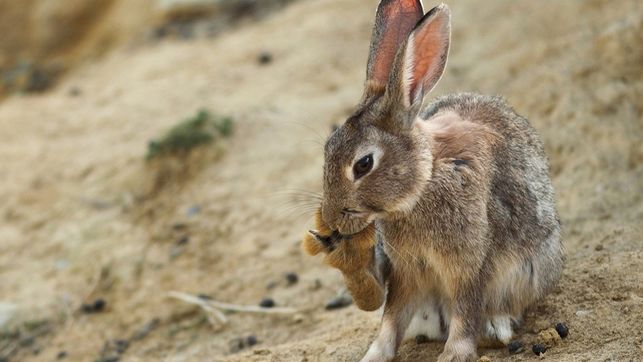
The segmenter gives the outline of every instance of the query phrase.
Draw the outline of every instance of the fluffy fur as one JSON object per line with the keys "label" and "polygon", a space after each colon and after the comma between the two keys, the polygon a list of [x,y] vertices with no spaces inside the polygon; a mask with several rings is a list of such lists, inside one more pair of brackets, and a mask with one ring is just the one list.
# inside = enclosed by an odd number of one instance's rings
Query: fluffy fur
{"label": "fluffy fur", "polygon": [[[439,361],[475,361],[477,341],[484,338],[508,342],[512,336],[511,324],[520,320],[526,307],[543,297],[560,277],[563,261],[560,225],[556,211],[548,164],[541,140],[529,123],[500,98],[465,93],[445,96],[427,106],[423,105],[425,93],[436,84],[444,70],[450,41],[450,14],[447,5],[440,5],[422,17],[417,13],[418,0],[383,0],[378,8],[364,95],[354,114],[330,136],[325,147],[324,196],[317,222],[324,235],[353,235],[334,247],[316,244],[308,251],[327,253],[326,262],[341,270],[351,291],[360,293],[358,307],[369,310],[378,307],[385,288],[386,296],[381,331],[364,357],[363,361],[387,361],[393,358],[412,320],[413,331],[424,331],[437,340],[447,340]],[[356,182],[346,175],[358,151],[375,147],[381,151],[377,167]],[[377,242],[356,242],[365,230],[376,233]],[[395,52],[390,50],[393,39],[400,46]],[[365,297],[376,299],[371,303],[363,302]],[[411,20],[418,24],[413,28],[407,26]],[[387,70],[389,78],[383,80],[382,73]]]}

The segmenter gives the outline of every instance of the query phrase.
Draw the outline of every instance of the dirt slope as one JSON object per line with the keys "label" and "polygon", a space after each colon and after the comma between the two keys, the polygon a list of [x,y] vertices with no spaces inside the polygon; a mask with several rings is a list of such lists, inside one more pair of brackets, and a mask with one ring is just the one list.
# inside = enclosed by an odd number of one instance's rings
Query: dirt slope
{"label": "dirt slope", "polygon": [[[375,0],[364,0],[299,1],[266,20],[214,39],[164,43],[118,51],[100,62],[74,71],[54,90],[43,95],[8,98],[0,107],[0,300],[19,306],[14,324],[47,319],[48,332],[24,345],[0,338],[2,352],[16,346],[10,360],[49,361],[65,350],[66,360],[85,361],[97,359],[107,340],[129,339],[129,346],[121,357],[123,361],[299,360],[357,360],[377,332],[379,315],[350,308],[325,312],[323,305],[342,285],[340,274],[301,252],[297,241],[307,226],[310,208],[302,204],[303,190],[320,191],[322,145],[331,125],[347,115],[360,95]],[[567,266],[559,288],[528,315],[521,339],[531,341],[534,331],[566,320],[571,336],[545,354],[549,360],[643,360],[643,264],[641,260],[643,240],[643,4],[639,1],[467,1],[453,2],[453,45],[447,72],[436,92],[473,91],[503,95],[540,130],[550,154],[567,249]],[[147,142],[203,106],[236,119],[235,135],[222,145],[223,153],[193,158],[189,169],[160,188],[153,188],[159,170],[143,162]],[[264,296],[272,297],[278,305],[301,309],[296,316],[229,315],[230,325],[214,329],[199,310],[166,297],[170,290],[207,294],[220,301],[256,305]],[[438,343],[417,345],[413,341],[401,346],[400,361],[435,359],[443,347]],[[246,351],[230,353],[231,339],[256,334],[260,344]],[[89,315],[78,312],[80,304],[101,297],[108,303],[104,312]],[[514,357],[502,350],[479,350],[480,354],[511,360],[536,359],[529,351]],[[273,63],[261,66],[255,58],[266,49],[274,55]],[[143,338],[131,338],[155,318],[160,322]],[[286,287],[282,274],[293,271],[299,275],[299,283]],[[186,235],[189,242],[176,243]]]}

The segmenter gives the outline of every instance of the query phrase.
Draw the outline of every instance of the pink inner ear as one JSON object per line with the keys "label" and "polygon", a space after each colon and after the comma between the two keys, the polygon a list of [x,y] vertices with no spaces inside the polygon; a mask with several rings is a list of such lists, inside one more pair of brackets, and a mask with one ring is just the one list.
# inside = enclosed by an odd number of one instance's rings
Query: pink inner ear
{"label": "pink inner ear", "polygon": [[389,78],[390,72],[395,56],[400,45],[412,30],[424,13],[418,0],[405,0],[397,1],[383,0],[378,8],[375,27],[376,27],[372,47],[371,53],[372,58],[369,62],[370,69],[369,79],[381,84],[386,84]]}
{"label": "pink inner ear", "polygon": [[443,72],[447,57],[449,47],[450,25],[448,14],[441,13],[436,15],[433,19],[427,19],[428,23],[422,25],[413,32],[409,40],[407,51],[408,52],[406,62],[411,62],[411,64],[406,64],[406,71],[411,73],[406,78],[410,82],[408,87],[410,100],[409,104],[417,101],[432,89],[438,82]]}

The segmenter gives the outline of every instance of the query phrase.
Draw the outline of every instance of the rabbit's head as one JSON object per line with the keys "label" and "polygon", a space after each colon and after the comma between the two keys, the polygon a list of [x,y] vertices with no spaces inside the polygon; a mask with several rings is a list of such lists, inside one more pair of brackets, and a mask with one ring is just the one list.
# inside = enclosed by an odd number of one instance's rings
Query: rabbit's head
{"label": "rabbit's head", "polygon": [[367,68],[367,76],[364,94],[361,102],[354,114],[330,136],[325,146],[325,154],[322,214],[324,221],[333,229],[347,236],[359,232],[376,219],[410,211],[421,196],[425,185],[431,174],[432,157],[427,139],[418,128],[418,115],[425,95],[436,85],[442,74],[446,63],[450,38],[450,15],[448,7],[442,4],[432,9],[424,17],[420,0],[382,0],[377,11]]}

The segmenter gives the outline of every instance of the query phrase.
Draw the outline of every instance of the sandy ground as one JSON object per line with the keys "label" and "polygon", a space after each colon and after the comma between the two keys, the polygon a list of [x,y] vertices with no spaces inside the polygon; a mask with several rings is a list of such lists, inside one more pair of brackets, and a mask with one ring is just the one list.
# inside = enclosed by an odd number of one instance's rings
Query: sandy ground
{"label": "sandy ground", "polygon": [[[0,104],[0,300],[19,307],[12,324],[24,326],[47,320],[34,340],[19,342],[5,336],[0,341],[2,351],[14,350],[10,360],[51,361],[63,350],[70,361],[95,361],[108,340],[127,339],[130,345],[120,358],[124,361],[283,361],[358,360],[378,330],[379,315],[350,307],[334,311],[324,311],[324,305],[342,286],[341,275],[302,253],[297,242],[311,220],[304,190],[320,191],[323,142],[332,125],[346,116],[360,96],[375,0],[300,1],[265,20],[211,40],[171,41],[117,51],[99,62],[74,71],[54,90],[39,96],[14,96]],[[529,343],[537,331],[565,320],[571,335],[546,353],[546,359],[560,361],[643,360],[643,46],[643,4],[639,1],[469,1],[453,2],[453,46],[447,71],[435,94],[467,90],[503,95],[540,130],[550,156],[567,251],[566,271],[556,291],[531,310],[518,337]],[[147,142],[202,107],[236,118],[236,133],[215,152],[204,152],[190,159],[190,164],[159,186],[159,167],[143,162]],[[235,313],[226,327],[212,327],[199,309],[166,297],[171,290],[206,294],[220,301],[256,305],[264,296],[301,311],[295,315],[272,316]],[[434,360],[443,344],[407,342],[400,348],[399,361]],[[511,357],[505,349],[479,349],[493,360],[537,360],[530,350]],[[258,345],[234,354],[229,341],[252,334],[258,338]],[[80,305],[98,298],[106,300],[106,311],[94,314],[79,313]],[[265,49],[275,56],[271,64],[259,65],[255,57]],[[299,274],[299,282],[288,287],[283,276],[287,271]],[[155,320],[147,336],[134,335]]]}

